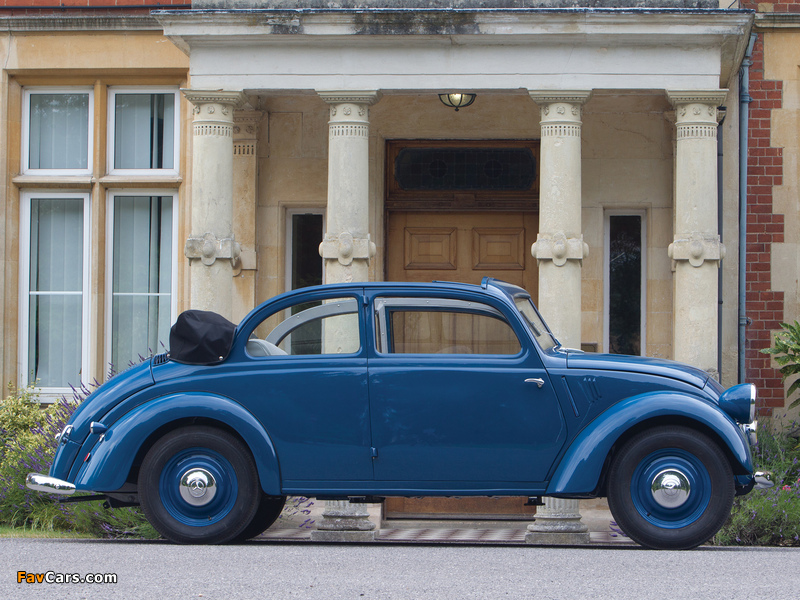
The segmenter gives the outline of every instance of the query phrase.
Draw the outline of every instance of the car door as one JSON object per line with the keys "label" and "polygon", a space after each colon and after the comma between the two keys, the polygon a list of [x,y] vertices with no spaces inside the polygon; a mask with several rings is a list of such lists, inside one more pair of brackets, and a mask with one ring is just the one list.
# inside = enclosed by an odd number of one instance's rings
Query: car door
{"label": "car door", "polygon": [[273,442],[279,461],[284,490],[332,490],[358,482],[371,482],[373,478],[371,450],[363,308],[362,296],[339,293],[335,296],[318,293],[302,296],[291,304],[283,303],[260,320],[247,341],[239,375],[229,385],[246,385],[247,392],[238,392],[236,397],[248,396],[248,407],[262,423]]}
{"label": "car door", "polygon": [[376,335],[369,361],[369,381],[375,478],[391,490],[532,490],[540,487],[565,439],[565,425],[558,400],[538,355],[519,323],[512,324],[507,314],[494,305],[466,298],[392,296],[385,294],[372,298]]}

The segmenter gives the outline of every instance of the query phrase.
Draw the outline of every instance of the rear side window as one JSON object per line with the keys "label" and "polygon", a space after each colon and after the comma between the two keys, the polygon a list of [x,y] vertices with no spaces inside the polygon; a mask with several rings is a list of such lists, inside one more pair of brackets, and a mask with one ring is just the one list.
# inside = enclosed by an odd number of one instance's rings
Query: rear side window
{"label": "rear side window", "polygon": [[361,349],[361,334],[359,325],[358,304],[356,298],[345,297],[298,304],[270,315],[257,327],[246,345],[247,354],[254,357],[295,355],[355,354]]}
{"label": "rear side window", "polygon": [[521,346],[517,336],[500,311],[484,304],[449,299],[387,298],[376,301],[376,314],[379,333],[379,352],[393,354],[511,355],[520,353]]}

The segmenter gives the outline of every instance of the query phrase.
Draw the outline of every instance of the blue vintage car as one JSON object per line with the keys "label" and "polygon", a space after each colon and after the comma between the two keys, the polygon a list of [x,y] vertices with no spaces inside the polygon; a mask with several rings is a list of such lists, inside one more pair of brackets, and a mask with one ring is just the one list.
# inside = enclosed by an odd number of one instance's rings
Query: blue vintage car
{"label": "blue vintage car", "polygon": [[210,313],[186,312],[174,327],[170,353],[157,355],[106,382],[80,406],[60,436],[50,475],[29,474],[28,487],[47,492],[96,491],[114,506],[140,504],[156,530],[177,543],[224,543],[256,536],[277,519],[287,495],[349,499],[394,496],[511,496],[579,498],[606,497],[617,522],[632,539],[649,548],[691,549],[711,538],[728,518],[734,496],[748,493],[755,484],[747,427],[754,419],[755,387],[748,383],[725,390],[704,371],[681,364],[652,358],[586,353],[560,346],[523,288],[486,278],[481,285],[436,282],[429,284],[363,283],[312,287],[278,296],[253,310],[237,327]]}

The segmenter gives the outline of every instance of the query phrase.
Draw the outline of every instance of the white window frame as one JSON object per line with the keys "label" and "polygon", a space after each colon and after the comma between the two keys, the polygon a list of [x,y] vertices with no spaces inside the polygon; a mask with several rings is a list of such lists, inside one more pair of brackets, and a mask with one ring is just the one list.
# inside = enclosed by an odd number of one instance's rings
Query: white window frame
{"label": "white window frame", "polygon": [[610,216],[641,216],[641,304],[640,329],[641,333],[640,344],[640,356],[646,356],[647,352],[647,216],[647,210],[606,209],[604,213],[604,259],[603,272],[604,294],[603,323],[603,352],[609,352],[610,316],[609,312],[610,290]]}
{"label": "white window frame", "polygon": [[[108,87],[107,124],[107,170],[110,175],[127,176],[161,176],[178,174],[180,154],[180,95],[177,87],[154,87],[150,86],[132,87],[115,87]],[[174,102],[173,160],[173,169],[118,169],[114,167],[115,161],[115,131],[116,103],[115,99],[117,94],[173,94]]]}
{"label": "white window frame", "polygon": [[[326,210],[323,208],[316,208],[296,208],[286,209],[285,228],[286,233],[285,254],[285,289],[287,292],[292,290],[292,286],[293,244],[293,238],[294,234],[292,216],[306,214],[321,215],[323,219],[323,236],[327,226],[326,219]],[[322,270],[323,284],[325,281],[325,261],[320,257],[323,265]]]}
{"label": "white window frame", "polygon": [[[81,375],[81,381],[71,383],[76,387],[88,384],[88,376],[90,365],[90,353],[89,342],[91,326],[90,317],[90,266],[91,244],[91,195],[88,191],[71,193],[42,190],[35,191],[23,191],[20,198],[19,279],[20,283],[19,288],[18,381],[20,386],[27,385],[28,379],[28,353],[30,282],[30,259],[31,199],[72,199],[83,202],[83,227],[82,280]],[[72,395],[72,388],[66,387],[34,387],[42,400],[51,401],[62,395]]]}
{"label": "white window frame", "polygon": [[[94,88],[84,86],[70,87],[54,87],[45,86],[41,87],[23,88],[22,123],[22,146],[21,169],[23,174],[42,175],[46,176],[57,175],[63,176],[68,175],[91,175],[93,171],[94,145]],[[76,94],[78,93],[88,93],[89,98],[88,106],[87,157],[87,169],[34,169],[30,167],[30,96],[37,94]]]}
{"label": "white window frame", "polygon": [[[111,361],[112,341],[113,279],[114,217],[114,198],[118,196],[159,196],[172,198],[172,232],[171,265],[172,273],[170,291],[171,296],[170,309],[170,323],[174,324],[177,318],[177,280],[178,258],[178,193],[173,189],[115,189],[107,192],[106,207],[106,289],[104,357],[106,372],[103,376],[107,376]],[[112,365],[118,371],[125,369],[127,365]]]}

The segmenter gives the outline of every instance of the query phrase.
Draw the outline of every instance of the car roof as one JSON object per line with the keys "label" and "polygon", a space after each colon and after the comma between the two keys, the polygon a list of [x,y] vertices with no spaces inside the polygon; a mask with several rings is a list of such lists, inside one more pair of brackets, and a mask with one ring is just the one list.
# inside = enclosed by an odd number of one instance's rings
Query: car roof
{"label": "car roof", "polygon": [[501,291],[509,297],[527,293],[523,288],[494,278],[484,277],[480,284],[436,280],[429,282],[417,282],[375,281],[344,283],[336,283],[305,287],[287,292],[286,295],[320,291],[349,290],[359,289],[372,290],[391,289],[400,287],[411,290],[459,290],[475,292],[485,292],[490,287]]}

